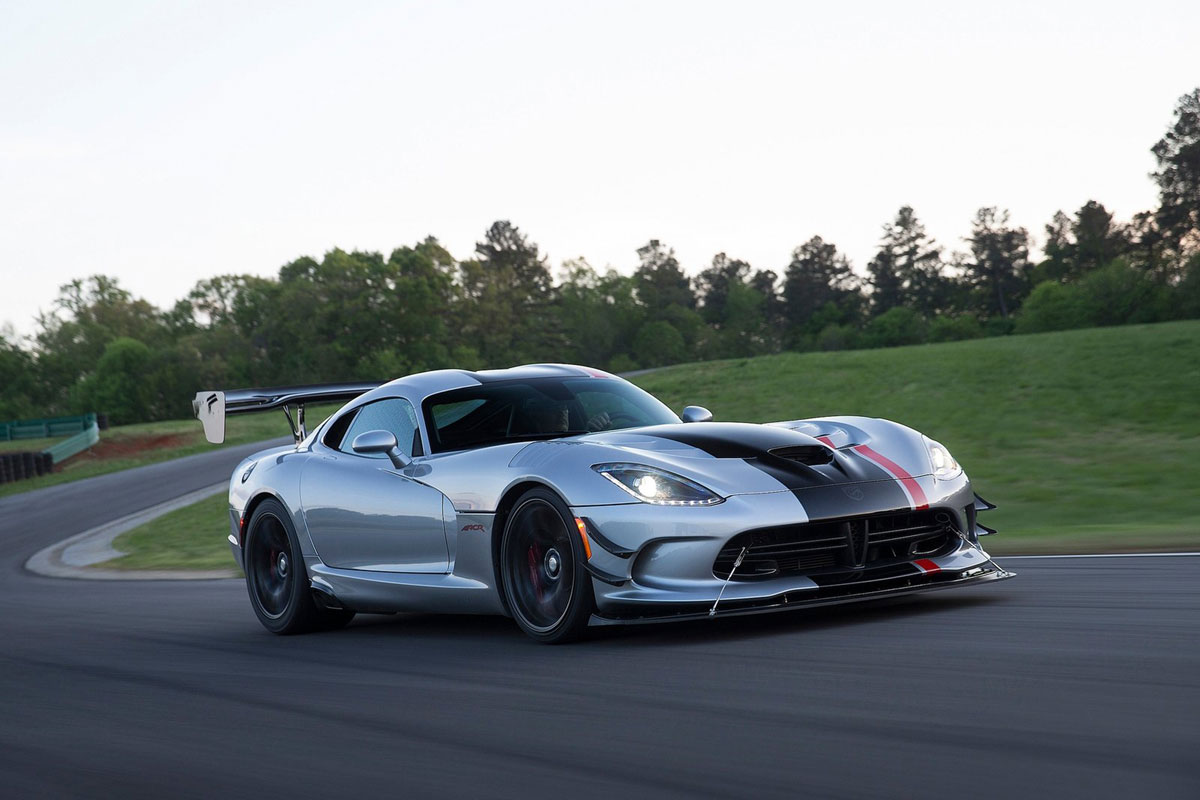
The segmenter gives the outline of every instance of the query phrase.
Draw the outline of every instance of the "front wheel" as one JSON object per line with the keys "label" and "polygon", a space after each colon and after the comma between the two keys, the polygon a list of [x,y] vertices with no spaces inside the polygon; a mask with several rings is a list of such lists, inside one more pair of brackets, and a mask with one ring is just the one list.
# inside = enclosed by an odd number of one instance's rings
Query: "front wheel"
{"label": "front wheel", "polygon": [[504,591],[510,611],[520,628],[533,639],[546,643],[559,643],[578,638],[585,632],[594,604],[591,582],[585,568],[586,558],[580,537],[569,509],[554,493],[543,489],[532,489],[520,497],[508,519],[501,544],[501,569]]}
{"label": "front wheel", "polygon": [[315,630],[327,630],[344,626],[354,617],[354,611],[318,609],[313,600],[302,555],[286,509],[277,500],[264,500],[255,510],[248,526],[243,558],[248,592],[255,613],[262,625],[271,632],[282,635],[303,633]]}

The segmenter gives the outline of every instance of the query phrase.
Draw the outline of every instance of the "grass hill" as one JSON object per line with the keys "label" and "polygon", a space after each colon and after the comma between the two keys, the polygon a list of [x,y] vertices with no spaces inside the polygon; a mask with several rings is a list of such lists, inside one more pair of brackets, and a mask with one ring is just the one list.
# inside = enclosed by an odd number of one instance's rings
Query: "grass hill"
{"label": "grass hill", "polygon": [[1000,533],[985,542],[993,552],[1059,552],[1200,547],[1200,320],[1150,325],[1081,330],[866,351],[800,353],[676,366],[636,377],[634,381],[678,410],[685,404],[705,405],[718,420],[759,422],[842,414],[876,416],[900,421],[944,443],[966,469],[979,494],[1000,507],[981,519]]}
{"label": "grass hill", "polygon": [[[677,410],[688,403],[706,405],[719,420],[760,422],[840,414],[879,416],[903,422],[943,442],[963,464],[980,494],[1000,507],[982,518],[1000,533],[984,541],[991,553],[1014,553],[1200,549],[1200,321],[1039,334],[868,351],[791,354],[675,366],[633,378]],[[153,521],[118,538],[115,547],[131,555],[102,565],[121,568],[218,568],[232,565],[220,528],[226,499],[221,494]],[[234,418],[241,429],[230,434],[239,438],[287,433],[274,414]],[[198,423],[186,421],[187,429],[199,439]],[[177,423],[157,423],[174,434]]]}

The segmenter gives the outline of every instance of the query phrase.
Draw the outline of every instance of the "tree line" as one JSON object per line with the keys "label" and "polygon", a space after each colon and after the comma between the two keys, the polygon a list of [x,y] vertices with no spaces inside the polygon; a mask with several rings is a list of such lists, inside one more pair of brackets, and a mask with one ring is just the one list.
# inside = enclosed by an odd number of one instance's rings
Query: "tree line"
{"label": "tree line", "polygon": [[797,247],[779,270],[761,269],[720,252],[693,278],[686,273],[669,245],[653,239],[637,250],[638,267],[629,275],[571,259],[554,272],[536,243],[509,221],[497,221],[488,229],[470,259],[456,260],[434,237],[384,254],[333,250],[320,259],[302,257],[282,267],[277,276],[223,275],[201,281],[168,310],[134,297],[112,277],[97,275],[64,285],[51,311],[39,315],[35,333],[25,341],[0,333],[0,419],[95,410],[107,412],[115,424],[186,416],[191,395],[202,388],[388,378],[441,367],[488,368],[532,361],[573,361],[619,372],[696,360],[752,356],[790,350],[829,350],[889,346],[1081,327],[1200,317],[1200,93],[1200,87],[1180,99],[1172,126],[1153,147],[1160,205],[1121,223],[1097,200],[1071,213],[1058,212],[1046,226],[1041,260],[1033,260],[1034,238],[998,207],[977,210],[962,250],[949,251],[928,235],[913,208],[905,206],[882,229],[878,250],[860,274],[834,244],[816,235]]}

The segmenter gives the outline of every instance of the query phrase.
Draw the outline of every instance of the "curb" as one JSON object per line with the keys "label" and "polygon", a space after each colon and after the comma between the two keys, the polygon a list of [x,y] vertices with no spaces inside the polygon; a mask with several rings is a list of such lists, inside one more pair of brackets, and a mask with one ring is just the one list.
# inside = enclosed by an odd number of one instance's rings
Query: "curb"
{"label": "curb", "polygon": [[125,570],[96,568],[91,565],[103,563],[126,554],[112,548],[112,541],[121,534],[175,510],[213,496],[225,490],[228,484],[223,481],[85,531],[39,551],[26,561],[25,569],[36,574],[50,577],[101,580],[205,580],[235,578],[238,574],[233,570]]}

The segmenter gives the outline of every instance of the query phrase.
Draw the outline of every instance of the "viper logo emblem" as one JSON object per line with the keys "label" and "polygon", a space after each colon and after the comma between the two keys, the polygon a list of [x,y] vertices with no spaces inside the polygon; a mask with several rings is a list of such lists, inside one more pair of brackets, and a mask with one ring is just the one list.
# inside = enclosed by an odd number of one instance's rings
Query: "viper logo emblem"
{"label": "viper logo emblem", "polygon": [[849,499],[856,501],[861,501],[865,496],[863,491],[859,488],[855,486],[846,486],[842,488],[844,493]]}

